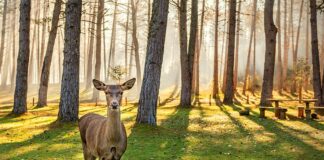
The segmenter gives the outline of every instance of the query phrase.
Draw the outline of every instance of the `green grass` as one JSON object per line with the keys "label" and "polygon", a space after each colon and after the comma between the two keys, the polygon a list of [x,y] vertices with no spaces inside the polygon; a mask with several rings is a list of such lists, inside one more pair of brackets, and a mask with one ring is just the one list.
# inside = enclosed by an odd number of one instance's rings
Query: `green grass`
{"label": "green grass", "polygon": [[[128,160],[173,159],[202,159],[206,160],[211,159],[299,159],[322,159],[324,155],[324,121],[307,121],[294,118],[298,111],[289,108],[289,120],[277,120],[273,119],[273,112],[267,112],[268,119],[262,119],[258,118],[259,111],[253,108],[251,116],[239,116],[238,111],[244,107],[238,105],[230,106],[220,106],[204,104],[195,106],[189,109],[177,108],[178,100],[174,101],[168,102],[164,105],[158,107],[158,126],[136,125],[135,120],[137,109],[136,105],[131,104],[123,107],[122,114],[122,118],[127,128],[128,140],[128,148],[122,159]],[[44,108],[36,108],[29,106],[29,112],[25,115],[19,117],[7,116],[12,109],[9,104],[0,106],[0,159],[83,159],[82,150],[78,129],[76,123],[64,124],[55,123],[58,109],[57,103],[54,103]],[[80,109],[80,116],[90,112],[95,112],[103,115],[107,112],[104,106],[93,106],[93,104],[81,104]]]}

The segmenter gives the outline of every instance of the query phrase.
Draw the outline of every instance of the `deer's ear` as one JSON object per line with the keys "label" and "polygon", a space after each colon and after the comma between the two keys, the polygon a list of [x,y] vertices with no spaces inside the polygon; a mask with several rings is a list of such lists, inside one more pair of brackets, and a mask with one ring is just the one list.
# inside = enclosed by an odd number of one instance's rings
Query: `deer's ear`
{"label": "deer's ear", "polygon": [[98,90],[103,91],[106,89],[106,84],[98,80],[94,79],[93,80],[94,87]]}
{"label": "deer's ear", "polygon": [[136,78],[133,78],[127,81],[121,85],[122,90],[127,90],[131,89],[134,85],[136,81]]}

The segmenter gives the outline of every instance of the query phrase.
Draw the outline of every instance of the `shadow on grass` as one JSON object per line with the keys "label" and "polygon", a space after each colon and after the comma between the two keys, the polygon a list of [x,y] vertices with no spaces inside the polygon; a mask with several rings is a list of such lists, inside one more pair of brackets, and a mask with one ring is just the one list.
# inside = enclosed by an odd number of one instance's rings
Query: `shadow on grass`
{"label": "shadow on grass", "polygon": [[[298,148],[302,151],[299,157],[293,157],[288,154],[290,153],[287,153],[287,158],[290,159],[298,158],[299,159],[320,159],[320,157],[324,156],[323,151],[319,150],[313,146],[310,145],[304,141],[294,134],[291,133],[294,133],[303,134],[306,136],[310,137],[310,136],[295,129],[292,129],[276,121],[269,119],[261,119],[257,116],[247,116],[248,119],[254,122],[259,125],[264,127],[265,131],[269,132],[275,135],[274,140],[270,143],[266,144],[268,147],[275,148],[279,150],[284,144],[288,145],[292,148]],[[229,106],[231,107],[237,112],[241,110],[241,108],[234,105]],[[258,113],[251,111],[254,115],[258,115]],[[265,144],[261,144],[259,145],[263,145]]]}
{"label": "shadow on grass", "polygon": [[186,141],[186,131],[189,124],[189,114],[191,110],[190,108],[182,109],[184,108],[177,108],[172,115],[169,116],[166,120],[162,121],[160,126],[154,126],[139,124],[134,125],[128,138],[128,145],[129,147],[126,152],[124,159],[160,159],[180,159],[185,151],[187,146]]}
{"label": "shadow on grass", "polygon": [[53,122],[47,125],[48,129],[37,135],[32,136],[30,139],[20,142],[4,143],[0,145],[0,154],[6,159],[73,159],[76,153],[82,153],[81,143],[80,142],[79,133],[77,129],[77,123],[68,123],[62,124],[58,122]]}
{"label": "shadow on grass", "polygon": [[163,106],[170,102],[172,102],[174,99],[179,97],[180,96],[180,92],[177,94],[179,86],[177,85],[176,85],[173,90],[169,96],[170,97],[168,97],[160,103],[160,106]]}

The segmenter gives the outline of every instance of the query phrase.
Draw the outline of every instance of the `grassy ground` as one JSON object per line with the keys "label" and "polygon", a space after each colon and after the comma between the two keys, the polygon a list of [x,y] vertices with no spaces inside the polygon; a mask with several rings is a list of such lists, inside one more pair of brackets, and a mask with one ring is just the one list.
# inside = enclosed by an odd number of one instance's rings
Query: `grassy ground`
{"label": "grassy ground", "polygon": [[[258,119],[259,111],[252,105],[252,111],[250,116],[239,116],[238,111],[244,108],[247,104],[228,106],[217,106],[213,103],[210,107],[208,103],[208,99],[201,99],[202,104],[193,107],[189,109],[184,109],[177,107],[178,99],[166,99],[167,96],[160,98],[163,105],[158,107],[158,126],[154,127],[145,125],[134,125],[137,109],[136,105],[131,104],[122,107],[122,119],[126,125],[128,137],[128,148],[122,159],[130,160],[145,159],[190,159],[283,159],[322,159],[324,155],[324,121],[311,121],[301,120],[296,118],[297,111],[292,107],[296,104],[283,104],[288,106],[288,120],[279,120],[273,119],[274,115],[271,111],[267,112],[268,119]],[[82,159],[82,149],[78,129],[76,123],[68,124],[59,124],[55,122],[58,110],[58,104],[54,101],[49,106],[42,108],[36,108],[30,105],[29,112],[25,115],[18,117],[8,116],[12,108],[9,97],[5,103],[1,103],[0,108],[0,159]],[[101,106],[94,106],[94,104],[83,102],[80,107],[80,116],[90,112],[94,112],[103,115],[107,112],[103,101]],[[242,103],[245,102],[246,97],[239,96]],[[256,97],[251,97],[251,103],[255,103],[252,99]],[[5,92],[1,92],[0,96],[5,94]]]}

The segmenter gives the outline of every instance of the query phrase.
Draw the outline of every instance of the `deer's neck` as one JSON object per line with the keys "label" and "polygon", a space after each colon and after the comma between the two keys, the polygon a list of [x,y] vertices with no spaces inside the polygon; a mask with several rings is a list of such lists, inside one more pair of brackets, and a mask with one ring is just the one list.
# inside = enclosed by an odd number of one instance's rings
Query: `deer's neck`
{"label": "deer's neck", "polygon": [[121,125],[120,112],[117,112],[108,110],[107,118],[108,120],[108,125],[107,129],[109,133],[111,133],[109,137],[108,136],[109,141],[119,141],[121,137]]}

